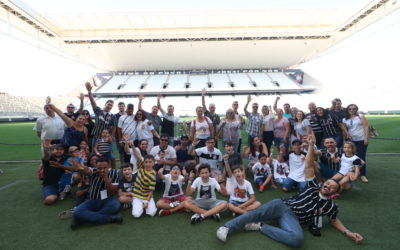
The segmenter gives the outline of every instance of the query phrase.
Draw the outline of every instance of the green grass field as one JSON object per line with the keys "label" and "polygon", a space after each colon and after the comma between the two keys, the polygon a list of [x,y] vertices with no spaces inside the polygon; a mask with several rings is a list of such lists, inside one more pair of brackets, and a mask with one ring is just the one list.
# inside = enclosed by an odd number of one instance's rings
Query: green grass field
{"label": "green grass field", "polygon": [[[60,220],[57,213],[72,207],[74,203],[72,196],[52,206],[44,206],[41,202],[41,185],[36,176],[37,163],[19,163],[17,164],[0,164],[0,168],[3,172],[0,176],[0,249],[109,249],[113,248],[124,249],[130,248],[141,249],[249,249],[289,249],[257,232],[241,232],[234,235],[225,244],[218,241],[215,235],[216,229],[230,219],[230,213],[226,212],[222,213],[222,221],[218,223],[211,220],[207,220],[197,225],[191,225],[189,221],[191,214],[176,214],[172,216],[151,218],[147,216],[139,219],[133,219],[128,210],[121,211],[125,221],[120,225],[86,225],[73,232],[69,228],[70,220]],[[400,231],[400,220],[398,216],[400,205],[400,197],[398,193],[400,172],[397,166],[400,156],[368,156],[368,176],[370,181],[367,185],[357,181],[353,189],[345,194],[337,201],[340,210],[339,217],[349,229],[361,233],[365,238],[365,242],[359,247],[325,222],[321,237],[314,237],[305,229],[305,249],[396,249],[400,241],[397,237]],[[0,125],[1,143],[39,144],[39,140],[32,131],[33,123],[6,123]],[[18,146],[0,145],[0,160],[20,160],[39,159],[40,153],[37,146]],[[379,117],[369,117],[369,120],[378,131],[381,137],[400,137],[400,116]],[[400,152],[399,141],[385,141],[372,138],[368,152]],[[266,202],[274,198],[287,197],[293,194],[285,194],[278,190],[268,190],[263,193],[256,192],[257,201]],[[157,191],[154,198],[158,199],[161,195],[161,191]]]}

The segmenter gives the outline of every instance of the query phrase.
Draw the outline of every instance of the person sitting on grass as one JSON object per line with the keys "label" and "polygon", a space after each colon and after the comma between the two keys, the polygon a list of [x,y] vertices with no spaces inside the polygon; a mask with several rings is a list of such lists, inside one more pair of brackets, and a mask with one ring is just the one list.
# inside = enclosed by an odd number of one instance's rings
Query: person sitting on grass
{"label": "person sitting on grass", "polygon": [[153,197],[153,193],[155,189],[156,181],[156,173],[154,169],[154,163],[155,161],[153,155],[146,155],[143,161],[139,158],[137,158],[138,171],[133,191],[132,212],[132,216],[135,218],[139,218],[145,209],[146,214],[150,216],[154,216],[156,214],[157,210]]}
{"label": "person sitting on grass", "polygon": [[258,157],[259,161],[252,167],[251,172],[252,172],[254,176],[254,180],[255,184],[259,187],[259,192],[263,192],[265,187],[270,183],[272,188],[276,189],[277,188],[275,185],[273,181],[273,177],[271,172],[271,168],[268,162],[268,157],[264,153],[260,153]]}
{"label": "person sitting on grass", "polygon": [[227,208],[227,202],[223,200],[216,199],[216,194],[215,189],[223,194],[228,195],[224,185],[220,185],[221,181],[219,176],[215,173],[216,178],[210,178],[211,169],[209,164],[204,163],[199,166],[198,170],[199,176],[193,181],[195,176],[194,171],[190,173],[189,179],[186,191],[186,196],[191,196],[193,192],[197,191],[196,198],[195,200],[188,200],[184,202],[184,207],[189,210],[195,213],[191,218],[191,224],[198,223],[202,221],[211,215],[214,220],[219,221],[220,219],[220,215],[219,213]]}
{"label": "person sitting on grass", "polygon": [[179,164],[174,164],[168,174],[163,175],[164,169],[162,168],[159,169],[158,174],[159,178],[165,182],[165,189],[162,198],[157,202],[156,206],[160,209],[159,216],[166,216],[170,215],[174,212],[184,210],[184,201],[191,199],[184,194],[182,186],[185,181],[186,170],[182,170],[183,175],[181,175],[181,168]]}
{"label": "person sitting on grass", "polygon": [[[73,183],[77,183],[81,180],[81,175],[77,172],[74,171],[69,168],[64,168],[66,171],[64,175],[62,177],[59,184],[60,185],[60,189],[59,200],[64,200],[68,194],[70,194]],[[69,151],[70,156],[66,161],[63,166],[70,167],[73,165],[73,161],[76,161],[78,165],[83,165],[83,160],[79,157],[80,153],[79,148],[75,146],[70,146],[68,151]]]}
{"label": "person sitting on grass", "polygon": [[272,159],[273,172],[274,182],[278,184],[279,185],[283,185],[283,183],[284,183],[288,173],[289,173],[289,168],[285,161],[284,163],[283,157],[278,157],[278,160],[274,159]]}
{"label": "person sitting on grass", "polygon": [[[314,139],[310,136],[309,149],[306,158],[306,165],[304,170],[304,174],[306,179],[306,186],[305,190],[287,199],[275,199],[262,205],[257,209],[244,214],[228,222],[223,226],[218,229],[216,234],[218,239],[224,242],[227,240],[227,236],[244,229],[250,231],[259,231],[263,234],[273,239],[291,247],[301,247],[304,242],[304,235],[301,225],[312,223],[309,228],[312,235],[320,236],[320,228],[322,225],[322,215],[328,215],[330,224],[352,240],[359,244],[363,241],[363,237],[359,234],[351,231],[344,226],[337,216],[338,214],[338,206],[328,197],[340,190],[340,184],[334,180],[330,179],[319,185],[314,173]],[[279,227],[267,224],[266,221],[278,221]]]}
{"label": "person sitting on grass", "polygon": [[133,192],[136,175],[133,175],[133,167],[130,163],[125,163],[121,166],[122,170],[122,177],[120,178],[119,185],[118,194],[119,200],[122,205],[123,208],[132,208],[132,200],[133,202],[132,194]]}
{"label": "person sitting on grass", "polygon": [[222,164],[222,155],[219,149],[215,148],[215,139],[212,137],[208,137],[210,138],[205,139],[205,142],[206,146],[194,149],[196,148],[200,141],[196,138],[194,140],[190,148],[189,153],[191,155],[196,157],[196,162],[199,164],[207,164],[210,166],[211,172],[212,173],[210,173],[212,177],[218,176],[222,174],[220,168]]}
{"label": "person sitting on grass", "polygon": [[[305,155],[307,154],[301,151],[301,141],[298,139],[294,139],[292,142],[292,151],[288,152],[287,159],[289,163],[289,172],[288,176],[282,186],[282,190],[286,192],[291,191],[294,185],[297,184],[298,188],[300,192],[304,190],[306,184],[304,175],[305,161]],[[280,150],[278,157],[284,157],[282,152]]]}
{"label": "person sitting on grass", "polygon": [[83,140],[79,145],[79,156],[82,160],[84,164],[86,164],[88,157],[89,159],[90,153],[89,147],[87,142]]}
{"label": "person sitting on grass", "polygon": [[[338,181],[342,187],[341,191],[347,190],[351,189],[352,185],[352,181],[356,181],[360,173],[360,169],[362,165],[362,161],[359,157],[355,155],[356,151],[355,144],[349,141],[343,142],[343,149],[344,153],[342,155],[340,159],[340,168],[338,172],[331,178]],[[331,196],[331,198],[339,198],[339,192]]]}
{"label": "person sitting on grass", "polygon": [[245,179],[245,173],[243,167],[237,166],[232,168],[234,169],[230,173],[230,167],[225,169],[229,172],[228,174],[231,178],[232,187],[230,193],[230,197],[228,207],[233,213],[232,215],[241,214],[251,211],[259,207],[261,203],[255,200],[255,196],[254,191],[250,182]]}

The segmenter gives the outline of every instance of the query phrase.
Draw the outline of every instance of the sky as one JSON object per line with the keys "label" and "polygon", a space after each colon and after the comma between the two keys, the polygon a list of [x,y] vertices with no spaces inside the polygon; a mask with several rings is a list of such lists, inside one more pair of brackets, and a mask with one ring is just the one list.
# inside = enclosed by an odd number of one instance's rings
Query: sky
{"label": "sky", "polygon": [[[396,102],[400,93],[400,83],[398,71],[400,52],[400,10],[398,10],[338,44],[318,57],[301,65],[300,68],[310,75],[319,80],[322,84],[317,94],[308,96],[282,96],[281,103],[289,102],[293,105],[305,110],[308,101],[313,100],[320,106],[328,106],[332,99],[338,97],[346,104],[353,102],[357,103],[361,110],[384,110],[393,109],[400,110],[400,102]],[[74,89],[76,86],[80,86],[95,73],[96,69],[78,62],[66,55],[32,38],[0,21],[0,53],[2,58],[0,65],[2,70],[0,88],[0,92],[6,92],[14,95],[31,96],[62,96]],[[30,0],[29,4],[39,12],[76,11],[121,11],[123,5],[125,10],[144,9],[151,9],[155,6],[162,8],[195,8],[197,1],[116,1],[119,3],[110,5],[108,1],[78,1],[57,1],[58,5],[49,0]],[[282,8],[286,5],[306,8],[322,6],[321,2],[340,6],[350,2],[348,0],[338,1],[307,1],[308,5],[295,0],[275,1],[258,1],[254,0],[246,2],[250,8],[261,7]],[[207,1],[202,1],[202,8],[244,8],[243,1]],[[232,97],[219,97],[206,100],[216,104],[219,113],[224,113],[232,101]],[[168,101],[174,104],[188,103],[181,112],[187,113],[201,103],[195,99],[178,98]],[[271,105],[274,97],[255,97],[254,101]],[[155,100],[149,99],[146,104],[149,109]],[[244,104],[246,97],[237,97],[240,102]],[[353,1],[357,4],[362,4],[366,1]]]}

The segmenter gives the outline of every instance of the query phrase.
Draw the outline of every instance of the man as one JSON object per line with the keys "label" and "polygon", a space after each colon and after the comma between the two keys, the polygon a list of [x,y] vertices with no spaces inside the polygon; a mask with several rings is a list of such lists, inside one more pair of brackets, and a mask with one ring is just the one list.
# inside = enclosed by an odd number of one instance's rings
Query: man
{"label": "man", "polygon": [[221,172],[222,160],[223,162],[222,154],[219,149],[215,148],[215,139],[212,137],[206,139],[206,146],[204,147],[199,148],[195,149],[195,148],[199,142],[199,140],[195,138],[189,150],[189,155],[195,156],[196,158],[196,162],[198,166],[202,164],[207,164],[210,166],[211,170],[211,176],[214,177],[221,176],[222,170]]}
{"label": "man", "polygon": [[120,203],[118,199],[114,196],[118,191],[118,187],[119,179],[117,170],[109,168],[108,161],[100,158],[97,162],[96,168],[91,168],[81,165],[78,170],[83,174],[89,176],[89,200],[82,203],[73,210],[73,220],[71,224],[71,230],[77,229],[81,224],[86,223],[102,224],[109,223],[122,223],[122,218],[119,213]]}
{"label": "man", "polygon": [[313,101],[308,104],[308,108],[310,112],[307,114],[306,115],[306,119],[308,119],[310,123],[312,129],[314,133],[316,140],[316,144],[318,148],[321,148],[321,144],[324,134],[323,136],[323,131],[321,126],[319,122],[318,121],[316,110],[316,105]]}
{"label": "man", "polygon": [[[209,105],[209,109],[207,109],[205,101],[205,97],[206,93],[207,93],[205,88],[203,88],[202,91],[202,106],[204,111],[204,115],[210,118],[213,124],[214,131],[214,135],[218,134],[217,133],[217,128],[220,123],[220,119],[219,115],[215,113],[216,109],[216,107],[214,103],[210,103]],[[215,147],[218,148],[218,144],[216,140]]]}
{"label": "man", "polygon": [[[241,125],[241,129],[244,126],[245,122],[243,118],[238,112],[239,105],[237,100],[232,103],[232,108],[235,114],[235,119],[240,122]],[[241,130],[242,129],[238,130],[239,143],[237,151],[239,154],[241,150],[241,145],[242,141],[241,136]]]}
{"label": "man", "polygon": [[337,145],[334,139],[335,138],[326,138],[324,141],[324,146],[325,148],[315,152],[319,157],[320,174],[326,179],[329,179],[333,177],[340,169],[340,159],[342,155],[343,152],[341,148],[337,148]]}
{"label": "man", "polygon": [[[38,118],[34,127],[33,130],[36,131],[37,135],[41,140],[41,148],[42,156],[44,156],[44,147],[48,147],[52,144],[57,144],[61,143],[61,140],[64,134],[65,124],[63,120],[58,116],[55,113],[50,107],[47,103],[44,108],[46,114]],[[48,143],[50,145],[44,145]]]}
{"label": "man", "polygon": [[[160,134],[160,128],[162,121],[161,117],[158,116],[158,112],[159,110],[157,106],[156,105],[152,107],[151,112],[151,113],[144,111],[142,107],[142,102],[144,98],[145,98],[143,93],[142,92],[139,96],[139,102],[138,109],[141,110],[142,110],[145,112],[146,120],[147,118],[151,122],[153,126],[155,131],[159,134]],[[154,146],[160,145],[159,144],[159,138],[155,136],[153,136],[153,138]]]}
{"label": "man", "polygon": [[[284,117],[288,119],[292,118],[290,110],[291,110],[291,107],[289,103],[285,103],[283,106],[283,111],[284,111],[282,115]],[[279,98],[281,97],[277,96],[273,105],[273,109],[276,113],[277,111],[277,107],[278,101],[281,99]]]}
{"label": "man", "polygon": [[118,108],[119,112],[116,114],[114,116],[115,122],[114,120],[115,125],[115,129],[117,130],[115,134],[115,139],[117,143],[117,148],[119,152],[120,162],[121,164],[124,163],[124,147],[121,147],[119,142],[121,141],[123,137],[118,132],[118,126],[119,118],[124,115],[126,114],[125,109],[125,103],[123,102],[119,102],[118,104]]}
{"label": "man", "polygon": [[[118,138],[122,138],[124,134],[128,134],[130,139],[136,143],[135,145],[137,146],[137,132],[136,134],[137,126],[137,122],[135,121],[134,110],[134,105],[130,103],[127,106],[126,113],[119,118],[117,128]],[[124,162],[129,162],[129,155],[128,155],[124,152],[123,151],[124,157]],[[118,143],[122,149],[125,147],[125,142],[124,142],[120,139]]]}
{"label": "man", "polygon": [[252,99],[250,95],[249,95],[247,99],[247,102],[244,108],[244,110],[245,114],[248,119],[248,126],[246,132],[247,130],[248,136],[248,146],[251,146],[252,140],[253,138],[258,136],[261,140],[262,138],[262,134],[263,116],[259,113],[258,112],[258,104],[253,102],[252,107],[252,111],[251,113],[247,111],[248,104],[250,103]]}
{"label": "man", "polygon": [[179,117],[174,115],[174,106],[172,105],[168,105],[166,113],[162,108],[160,101],[162,95],[158,95],[157,100],[157,106],[160,111],[161,111],[163,118],[163,120],[161,124],[161,133],[163,134],[167,134],[169,137],[169,145],[174,146],[173,144],[174,140],[174,134],[175,124],[182,123]]}
{"label": "man", "polygon": [[75,121],[78,116],[82,113],[83,109],[84,94],[83,93],[79,93],[81,94],[77,97],[80,99],[80,107],[78,111],[77,112],[73,112],[75,111],[75,106],[71,103],[67,105],[67,112],[63,114]]}
{"label": "man", "polygon": [[[363,237],[359,234],[351,231],[344,226],[337,216],[338,212],[338,206],[328,197],[335,193],[340,189],[340,185],[335,180],[329,179],[319,186],[314,174],[314,139],[310,135],[309,144],[309,149],[306,158],[306,167],[304,172],[307,182],[307,188],[302,192],[286,199],[276,199],[264,204],[257,209],[244,214],[228,222],[217,230],[217,238],[224,242],[227,240],[227,236],[232,234],[244,228],[246,230],[257,230],[269,237],[291,247],[301,247],[304,242],[304,235],[301,224],[307,224],[311,223],[309,229],[312,234],[316,236],[320,236],[320,229],[322,226],[322,215],[328,215],[330,224],[358,244],[363,241]],[[279,222],[279,227],[272,226],[263,222],[272,220]]]}
{"label": "man", "polygon": [[[91,93],[92,87],[88,81],[85,85],[88,92],[88,96],[95,115],[95,122],[93,130],[92,129],[93,140],[92,144],[94,149],[94,145],[97,139],[101,138],[101,134],[103,130],[107,129],[111,135],[112,142],[115,138],[116,126],[115,122],[114,115],[110,112],[113,107],[114,103],[112,100],[107,100],[107,101],[103,109],[97,106],[96,102],[94,99],[92,92]],[[112,166],[115,167],[115,159],[113,153],[113,149],[111,152],[112,162]]]}
{"label": "man", "polygon": [[[154,146],[149,153],[155,157],[161,152],[159,151],[163,150],[165,154],[165,155],[164,159],[161,159],[157,160],[158,164],[161,165],[166,165],[171,166],[177,163],[177,161],[176,152],[174,148],[167,143],[169,143],[169,139],[168,135],[164,135],[166,134],[160,136],[160,145],[156,146]],[[170,169],[164,167],[165,171]]]}
{"label": "man", "polygon": [[346,114],[346,109],[342,107],[342,103],[340,99],[338,98],[336,98],[332,100],[332,106],[330,110],[331,115],[338,119],[336,120],[342,121],[343,117],[344,119]]}

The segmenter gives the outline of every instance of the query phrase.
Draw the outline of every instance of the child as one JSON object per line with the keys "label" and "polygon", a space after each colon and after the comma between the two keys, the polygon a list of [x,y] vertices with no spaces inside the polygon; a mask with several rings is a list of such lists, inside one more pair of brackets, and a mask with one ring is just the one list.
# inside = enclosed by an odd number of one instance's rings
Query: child
{"label": "child", "polygon": [[122,165],[122,178],[120,179],[118,193],[119,200],[122,204],[123,208],[131,208],[132,206],[132,200],[133,202],[132,194],[134,186],[136,176],[133,175],[133,167],[130,163],[126,163]]}
{"label": "child", "polygon": [[215,190],[216,190],[223,194],[228,195],[226,191],[225,186],[219,184],[220,178],[215,172],[215,174],[219,181],[216,179],[210,177],[211,169],[209,164],[204,163],[199,166],[198,171],[200,177],[198,177],[193,181],[195,176],[194,171],[190,173],[189,179],[186,191],[186,196],[191,196],[192,193],[197,190],[196,200],[192,201],[188,200],[184,202],[184,207],[190,210],[195,213],[191,218],[191,223],[193,224],[198,223],[202,221],[211,215],[214,220],[219,221],[220,219],[220,215],[219,213],[227,208],[227,202],[222,200],[217,200],[216,197]]}
{"label": "child", "polygon": [[287,177],[288,172],[289,174],[289,168],[285,161],[284,163],[283,157],[279,157],[278,160],[273,159],[272,161],[273,169],[274,182],[280,185],[283,185],[284,182]]}
{"label": "child", "polygon": [[153,168],[154,168],[154,157],[151,155],[146,155],[143,162],[140,158],[137,158],[138,171],[133,191],[132,214],[134,218],[139,218],[145,209],[147,215],[153,216],[156,214],[157,210],[153,197],[153,193],[155,189],[156,181],[156,173]]}
{"label": "child", "polygon": [[[361,166],[362,166],[362,162],[360,158],[355,155],[356,149],[354,143],[349,141],[345,141],[343,145],[343,153],[340,160],[340,167],[339,172],[332,177],[332,179],[338,181],[341,186],[341,190],[347,190],[351,188],[351,181],[356,181],[359,175]],[[331,195],[331,198],[337,198],[341,195],[339,193]]]}
{"label": "child", "polygon": [[107,129],[104,129],[101,134],[101,138],[97,139],[94,147],[94,151],[96,154],[97,155],[110,161],[111,161],[111,155],[112,139]]}
{"label": "child", "polygon": [[264,153],[260,153],[258,158],[259,160],[252,168],[252,172],[254,176],[254,181],[259,188],[259,192],[263,192],[265,187],[268,183],[271,183],[271,188],[276,188],[276,187],[273,182],[272,178],[271,169],[268,163],[267,164],[268,157]]}
{"label": "child", "polygon": [[86,163],[88,158],[89,158],[90,154],[89,148],[87,142],[83,140],[83,141],[80,142],[79,147],[79,156],[83,161],[84,165]]}
{"label": "child", "polygon": [[[59,200],[64,200],[67,195],[68,194],[69,194],[71,190],[71,186],[74,181],[80,181],[80,174],[77,172],[71,171],[67,171],[62,177],[60,181],[60,189]],[[70,146],[69,149],[70,156],[66,161],[63,166],[70,167],[74,165],[72,164],[76,161],[78,165],[83,165],[83,161],[82,160],[79,156],[79,151],[78,147],[74,146]]]}
{"label": "child", "polygon": [[230,196],[228,208],[233,212],[234,217],[236,213],[241,214],[251,211],[259,207],[261,203],[255,200],[255,195],[251,183],[245,179],[245,174],[243,168],[239,167],[234,168],[232,173],[228,173],[228,175],[234,175],[229,179],[231,179],[232,187],[230,194]]}
{"label": "child", "polygon": [[[164,175],[163,173],[164,169],[162,168],[159,169],[158,174],[159,178],[165,182],[165,188],[163,196],[157,203],[156,206],[160,209],[159,216],[167,216],[172,214],[173,212],[178,211],[184,208],[183,202],[189,198],[183,193],[182,185],[185,179],[181,174],[181,169],[180,165],[176,164],[171,167],[170,173]],[[186,171],[183,169],[183,175],[186,175]]]}
{"label": "child", "polygon": [[164,162],[165,158],[165,154],[166,155],[164,150],[160,150],[158,154],[155,157],[155,168],[158,170],[162,168],[163,168],[164,172],[164,174],[168,174],[170,171],[170,167],[169,165],[159,164],[159,160],[163,160]]}

